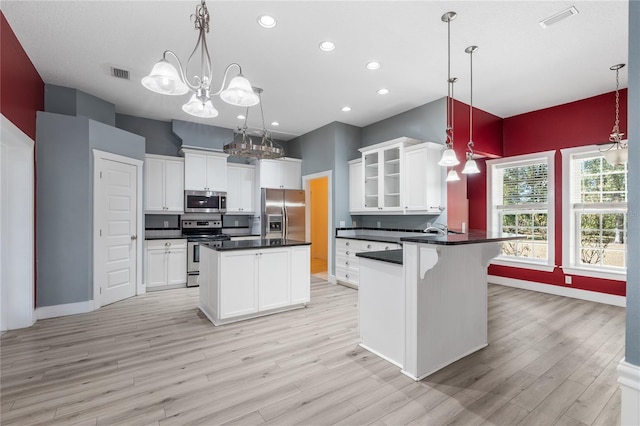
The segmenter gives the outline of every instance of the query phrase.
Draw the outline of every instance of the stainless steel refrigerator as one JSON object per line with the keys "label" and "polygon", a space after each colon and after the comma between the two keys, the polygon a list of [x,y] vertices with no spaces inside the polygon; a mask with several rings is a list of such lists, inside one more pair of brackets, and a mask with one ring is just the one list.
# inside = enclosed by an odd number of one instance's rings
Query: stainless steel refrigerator
{"label": "stainless steel refrigerator", "polygon": [[262,223],[261,236],[264,238],[283,238],[301,241],[306,241],[305,228],[305,191],[300,190],[261,188],[261,209]]}

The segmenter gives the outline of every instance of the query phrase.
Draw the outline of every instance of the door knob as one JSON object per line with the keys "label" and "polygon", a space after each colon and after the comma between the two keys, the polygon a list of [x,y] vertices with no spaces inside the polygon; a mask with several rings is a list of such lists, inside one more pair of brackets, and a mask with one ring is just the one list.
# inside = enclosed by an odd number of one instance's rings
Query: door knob
{"label": "door knob", "polygon": [[136,240],[137,238],[137,236],[135,235],[131,235],[131,240]]}

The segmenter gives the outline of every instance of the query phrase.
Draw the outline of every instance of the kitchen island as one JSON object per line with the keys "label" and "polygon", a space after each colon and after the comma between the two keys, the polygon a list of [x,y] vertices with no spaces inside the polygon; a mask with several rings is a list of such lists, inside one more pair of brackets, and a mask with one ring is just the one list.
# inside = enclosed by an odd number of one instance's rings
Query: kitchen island
{"label": "kitchen island", "polygon": [[358,253],[360,260],[360,290],[359,303],[362,346],[401,367],[403,373],[415,380],[419,380],[465,356],[487,346],[487,267],[490,260],[500,254],[501,242],[519,238],[515,236],[476,231],[463,234],[413,236],[401,238],[403,246],[401,267],[399,267],[399,253],[380,252]]}
{"label": "kitchen island", "polygon": [[214,325],[221,325],[256,317],[304,307],[310,300],[310,243],[286,239],[252,239],[254,240],[225,241],[220,245],[201,243],[200,266],[199,308]]}

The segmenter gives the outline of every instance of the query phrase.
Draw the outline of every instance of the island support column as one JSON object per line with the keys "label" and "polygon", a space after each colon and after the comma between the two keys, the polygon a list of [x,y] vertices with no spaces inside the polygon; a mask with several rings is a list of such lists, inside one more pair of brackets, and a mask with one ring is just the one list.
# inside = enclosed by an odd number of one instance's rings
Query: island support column
{"label": "island support column", "polygon": [[499,254],[502,242],[482,242],[467,244],[444,245],[404,242],[403,251],[405,302],[405,359],[403,373],[415,380],[419,380],[467,355],[487,346],[487,267],[490,260]]}

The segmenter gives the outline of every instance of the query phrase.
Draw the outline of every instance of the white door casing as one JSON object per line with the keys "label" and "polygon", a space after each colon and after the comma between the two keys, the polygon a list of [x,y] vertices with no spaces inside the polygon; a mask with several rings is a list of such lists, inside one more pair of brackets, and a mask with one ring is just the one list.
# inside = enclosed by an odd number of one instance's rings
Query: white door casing
{"label": "white door casing", "polygon": [[142,161],[100,151],[94,149],[94,298],[95,308],[143,293],[141,260],[142,246]]}

